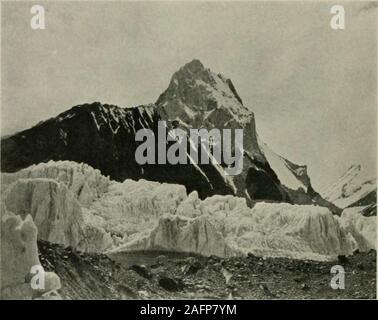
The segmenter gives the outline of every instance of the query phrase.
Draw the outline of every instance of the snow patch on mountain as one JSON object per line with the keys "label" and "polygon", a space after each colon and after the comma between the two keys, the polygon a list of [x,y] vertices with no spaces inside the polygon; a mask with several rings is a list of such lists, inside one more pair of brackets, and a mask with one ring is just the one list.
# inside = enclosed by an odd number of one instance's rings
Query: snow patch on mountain
{"label": "snow patch on mountain", "polygon": [[333,203],[341,208],[345,208],[352,205],[372,192],[377,191],[377,183],[376,178],[369,173],[360,165],[352,165],[332,186],[321,192],[325,199]]}
{"label": "snow patch on mountain", "polygon": [[[290,189],[297,190],[301,188],[307,192],[307,186],[301,181],[298,178],[288,165],[287,160],[273,152],[267,145],[267,144],[263,142],[259,139],[259,145],[261,149],[269,164],[278,177],[281,183]],[[298,172],[297,174],[302,174],[302,172]]]}

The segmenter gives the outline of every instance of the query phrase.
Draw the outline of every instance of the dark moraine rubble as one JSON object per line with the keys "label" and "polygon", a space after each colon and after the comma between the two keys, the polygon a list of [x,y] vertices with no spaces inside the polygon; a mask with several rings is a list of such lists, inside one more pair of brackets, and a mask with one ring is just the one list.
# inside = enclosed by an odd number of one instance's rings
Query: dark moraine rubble
{"label": "dark moraine rubble", "polygon": [[[281,258],[262,258],[251,255],[244,257],[224,259],[212,256],[207,258],[193,255],[163,252],[147,252],[121,253],[113,255],[79,253],[71,249],[39,241],[40,260],[46,270],[53,271],[58,274],[62,282],[60,293],[64,299],[230,299],[351,299],[376,299],[376,250],[365,253],[356,252],[352,257],[340,257],[339,261],[331,262],[304,261]],[[330,285],[331,277],[330,268],[336,264],[343,265],[345,269],[345,290],[333,290]],[[231,279],[226,284],[226,276]]]}

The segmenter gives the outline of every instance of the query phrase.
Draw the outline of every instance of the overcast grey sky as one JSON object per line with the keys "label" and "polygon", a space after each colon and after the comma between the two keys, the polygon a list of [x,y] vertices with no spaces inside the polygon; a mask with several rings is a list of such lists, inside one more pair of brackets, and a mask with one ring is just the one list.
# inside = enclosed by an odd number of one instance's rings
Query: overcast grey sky
{"label": "overcast grey sky", "polygon": [[273,150],[294,162],[307,165],[314,187],[320,188],[334,180],[353,163],[360,163],[375,172],[376,161],[377,47],[377,5],[367,3],[343,3],[346,13],[346,29],[335,31],[330,28],[330,8],[333,3],[264,2],[232,3],[196,3],[56,2],[44,3],[46,10],[46,30],[34,30],[30,28],[30,8],[33,2],[6,3],[2,2],[2,135],[30,127],[40,121],[56,115],[76,104],[98,101],[125,106],[130,106],[153,102],[168,85],[171,76],[179,67],[197,57],[206,66],[231,78],[245,105],[252,109],[256,117],[258,134]]}

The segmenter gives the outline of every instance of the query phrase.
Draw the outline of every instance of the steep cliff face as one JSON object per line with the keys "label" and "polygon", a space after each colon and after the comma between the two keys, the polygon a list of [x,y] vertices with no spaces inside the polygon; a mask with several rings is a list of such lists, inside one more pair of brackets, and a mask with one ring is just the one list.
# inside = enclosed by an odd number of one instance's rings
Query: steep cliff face
{"label": "steep cliff face", "polygon": [[[117,176],[121,179],[125,178],[128,174],[120,163],[119,158],[128,163],[128,157],[133,159],[133,154],[125,146],[133,146],[135,137],[130,133],[144,127],[152,126],[154,113],[152,106],[146,106],[129,109],[125,109],[114,106],[97,103],[76,106],[67,111],[60,114],[56,117],[38,124],[30,129],[19,133],[2,141],[3,152],[2,171],[15,171],[35,163],[45,162],[49,160],[72,160],[78,162],[83,162],[101,170],[103,175],[109,175],[113,178]],[[132,169],[132,163],[129,163],[130,169]]]}
{"label": "steep cliff face", "polygon": [[[203,128],[210,130],[214,128],[220,129],[243,129],[243,146],[244,150],[243,161],[243,172],[232,179],[234,186],[234,194],[245,197],[246,191],[250,191],[249,197],[256,199],[284,200],[285,196],[280,189],[280,183],[271,169],[259,147],[256,130],[255,120],[253,112],[243,104],[231,81],[220,74],[216,74],[206,67],[198,60],[193,60],[178,70],[173,76],[167,89],[161,94],[156,103],[164,119],[168,122],[183,129],[198,128]],[[223,167],[219,170],[226,176]]]}
{"label": "steep cliff face", "polygon": [[60,289],[60,281],[57,275],[51,272],[45,272],[44,289],[32,289],[30,282],[32,267],[37,266],[41,266],[38,256],[37,239],[37,229],[30,215],[26,215],[24,219],[19,216],[7,211],[2,202],[1,207],[1,268],[0,272],[1,276],[1,293],[0,295],[1,299],[29,299],[42,297],[52,291]]}

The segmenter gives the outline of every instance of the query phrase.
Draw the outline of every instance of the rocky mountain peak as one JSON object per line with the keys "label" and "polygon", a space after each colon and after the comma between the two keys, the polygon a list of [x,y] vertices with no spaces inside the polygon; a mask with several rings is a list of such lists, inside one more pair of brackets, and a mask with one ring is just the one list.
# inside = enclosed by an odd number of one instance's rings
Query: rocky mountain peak
{"label": "rocky mountain peak", "polygon": [[184,70],[196,74],[194,73],[199,73],[206,70],[204,66],[201,61],[197,59],[193,59],[192,61],[184,65],[180,70]]}
{"label": "rocky mountain peak", "polygon": [[232,127],[240,126],[250,121],[253,116],[252,111],[245,107],[231,80],[218,73],[216,73],[205,67],[199,60],[195,59],[181,67],[178,71],[174,73],[168,87],[159,97],[156,103],[160,108],[164,108],[169,120],[179,120],[187,126],[193,126],[200,125],[206,127],[214,127],[222,128],[228,125]]}
{"label": "rocky mountain peak", "polygon": [[[243,103],[234,86],[231,80],[225,77],[219,73],[217,74],[213,72],[208,68],[205,67],[200,60],[195,59],[190,62],[184,65],[178,72],[182,76],[189,78],[196,78],[203,81],[218,90],[222,90],[226,93],[229,89],[234,96],[239,102],[240,104],[244,104]],[[226,85],[225,89],[218,85],[220,81]]]}

